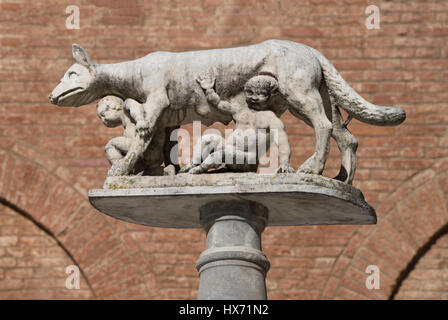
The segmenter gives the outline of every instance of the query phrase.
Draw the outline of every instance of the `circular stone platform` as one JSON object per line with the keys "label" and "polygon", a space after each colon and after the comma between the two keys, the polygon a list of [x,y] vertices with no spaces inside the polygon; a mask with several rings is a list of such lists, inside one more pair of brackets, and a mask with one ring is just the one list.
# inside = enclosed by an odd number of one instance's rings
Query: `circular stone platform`
{"label": "circular stone platform", "polygon": [[375,210],[366,203],[360,190],[336,180],[316,175],[300,174],[261,175],[253,173],[223,173],[197,175],[184,174],[173,176],[135,176],[107,177],[103,189],[89,190],[89,199],[92,205],[101,212],[118,219],[142,225],[177,228],[200,228],[199,208],[208,203],[221,200],[246,200],[258,202],[266,207],[269,211],[268,226],[327,225],[354,224],[376,224]]}
{"label": "circular stone platform", "polygon": [[268,209],[268,226],[332,225],[349,224],[376,224],[375,210],[366,203],[361,192],[354,187],[332,179],[316,175],[300,174],[261,175],[253,173],[222,173],[196,175],[184,174],[173,176],[134,176],[108,177],[105,182],[103,188],[89,191],[89,200],[96,209],[108,215],[121,220],[147,226],[179,228],[201,228],[199,208],[209,202],[224,200],[246,200],[258,202]]}

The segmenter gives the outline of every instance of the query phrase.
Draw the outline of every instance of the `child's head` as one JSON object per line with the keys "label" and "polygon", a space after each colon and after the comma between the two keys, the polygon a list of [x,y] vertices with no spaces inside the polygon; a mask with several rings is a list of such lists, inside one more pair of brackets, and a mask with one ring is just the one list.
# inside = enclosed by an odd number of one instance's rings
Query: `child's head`
{"label": "child's head", "polygon": [[267,108],[266,103],[273,94],[275,94],[278,88],[278,83],[276,79],[271,76],[265,75],[259,75],[254,77],[253,77],[247,81],[244,87],[244,90],[248,106],[254,109],[261,110]]}
{"label": "child's head", "polygon": [[116,96],[109,95],[103,98],[98,102],[97,107],[97,114],[99,118],[100,118],[104,125],[110,128],[115,127],[122,125],[123,101],[122,99]]}

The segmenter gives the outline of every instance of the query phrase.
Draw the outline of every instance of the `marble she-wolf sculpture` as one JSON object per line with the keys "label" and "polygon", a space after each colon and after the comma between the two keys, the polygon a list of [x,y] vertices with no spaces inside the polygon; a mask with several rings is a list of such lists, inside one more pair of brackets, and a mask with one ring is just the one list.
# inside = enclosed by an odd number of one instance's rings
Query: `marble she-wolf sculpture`
{"label": "marble she-wolf sculpture", "polygon": [[144,154],[150,144],[157,129],[161,127],[174,127],[197,120],[208,126],[217,121],[227,124],[232,120],[231,116],[209,107],[202,89],[196,81],[197,77],[203,74],[211,74],[216,80],[216,92],[223,100],[241,102],[244,98],[242,93],[244,85],[249,79],[257,75],[270,75],[278,81],[278,93],[269,108],[279,116],[288,109],[295,116],[314,128],[316,139],[315,150],[312,156],[305,161],[297,171],[303,173],[322,174],[329,151],[329,140],[331,136],[335,139],[342,155],[341,170],[336,178],[347,183],[352,183],[355,170],[357,141],[347,128],[339,110],[342,107],[351,117],[371,125],[392,126],[402,123],[406,116],[404,110],[396,107],[382,107],[367,102],[349,86],[332,64],[319,52],[311,47],[290,41],[276,40],[269,40],[258,44],[242,47],[177,53],[167,52],[155,52],[139,59],[115,64],[98,64],[93,62],[86,51],[79,45],[74,44],[72,50],[75,63],[67,70],[60,83],[50,95],[50,102],[60,106],[82,106],[108,95],[116,95],[124,100],[131,98],[142,104],[145,120],[137,125],[138,137],[124,158],[114,163],[109,171],[108,175],[129,175],[138,161]]}

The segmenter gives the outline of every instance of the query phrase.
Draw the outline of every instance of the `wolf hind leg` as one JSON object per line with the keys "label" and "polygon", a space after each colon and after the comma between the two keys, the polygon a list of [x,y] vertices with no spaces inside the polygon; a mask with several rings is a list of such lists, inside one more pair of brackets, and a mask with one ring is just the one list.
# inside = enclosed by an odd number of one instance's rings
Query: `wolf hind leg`
{"label": "wolf hind leg", "polygon": [[342,157],[340,171],[334,179],[342,181],[348,184],[352,184],[356,168],[356,152],[358,145],[358,143],[356,139],[347,128],[343,121],[342,116],[338,107],[334,105],[332,100],[332,117],[333,127],[332,136],[336,141]]}
{"label": "wolf hind leg", "polygon": [[298,173],[303,173],[322,174],[329,152],[329,142],[332,131],[332,125],[325,112],[322,98],[318,90],[312,89],[305,93],[297,93],[292,90],[288,94],[287,100],[290,107],[291,113],[303,119],[306,123],[311,124],[314,129],[316,138],[315,145],[315,153],[303,163],[298,170]]}

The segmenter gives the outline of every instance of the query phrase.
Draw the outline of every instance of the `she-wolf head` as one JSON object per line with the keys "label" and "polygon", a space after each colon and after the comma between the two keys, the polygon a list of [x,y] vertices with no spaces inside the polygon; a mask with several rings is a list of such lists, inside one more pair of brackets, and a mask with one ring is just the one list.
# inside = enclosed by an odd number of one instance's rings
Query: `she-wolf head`
{"label": "she-wolf head", "polygon": [[49,97],[51,103],[60,106],[72,106],[76,107],[88,104],[92,102],[96,99],[95,92],[91,87],[94,79],[94,73],[96,65],[90,58],[86,50],[79,45],[73,43],[72,48],[72,52],[75,62],[65,73],[60,82],[52,92]]}

